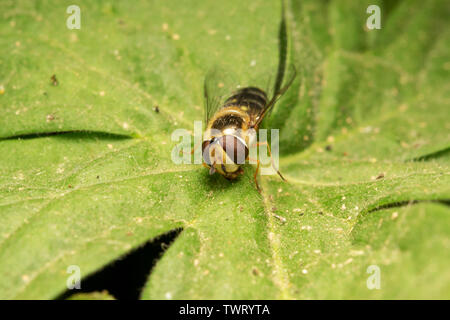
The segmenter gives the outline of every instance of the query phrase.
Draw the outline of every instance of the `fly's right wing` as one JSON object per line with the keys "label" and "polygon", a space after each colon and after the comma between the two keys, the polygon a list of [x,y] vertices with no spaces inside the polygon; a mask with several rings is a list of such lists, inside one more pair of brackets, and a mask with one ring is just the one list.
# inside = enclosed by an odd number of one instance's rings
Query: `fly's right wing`
{"label": "fly's right wing", "polygon": [[265,117],[269,115],[273,109],[273,108],[276,103],[284,94],[290,87],[295,79],[297,74],[297,70],[294,64],[290,64],[283,72],[279,77],[271,76],[269,82],[268,81],[269,86],[266,92],[270,99],[262,112],[258,116],[255,125],[259,126]]}

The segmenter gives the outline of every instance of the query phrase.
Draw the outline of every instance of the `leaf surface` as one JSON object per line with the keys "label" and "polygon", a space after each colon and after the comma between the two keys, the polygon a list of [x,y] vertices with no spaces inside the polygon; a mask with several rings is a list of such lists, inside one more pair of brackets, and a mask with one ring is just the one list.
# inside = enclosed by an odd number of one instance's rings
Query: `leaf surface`
{"label": "leaf surface", "polygon": [[[287,1],[286,6],[290,58],[300,66],[299,75],[292,88],[278,104],[270,120],[271,127],[280,129],[280,168],[288,182],[281,182],[277,176],[261,176],[262,194],[257,192],[253,182],[254,169],[248,166],[240,180],[230,182],[217,176],[211,176],[199,165],[175,165],[171,159],[171,133],[178,128],[193,129],[193,120],[202,120],[202,80],[209,67],[220,64],[250,77],[253,70],[277,64],[281,3],[277,1],[253,1],[244,7],[241,2],[191,1],[181,6],[178,0],[161,3],[138,1],[80,2],[82,25],[80,31],[65,28],[66,3],[57,1],[4,3],[0,51],[0,80],[5,88],[0,100],[0,298],[53,299],[65,291],[68,265],[79,265],[84,278],[148,241],[177,228],[182,230],[151,271],[140,298],[153,299],[450,298],[449,249],[449,166],[450,124],[448,120],[450,32],[448,26],[449,5],[445,1],[396,3],[378,2],[382,10],[382,30],[365,29],[367,2]],[[367,289],[368,266],[379,266],[381,273],[381,290]]]}

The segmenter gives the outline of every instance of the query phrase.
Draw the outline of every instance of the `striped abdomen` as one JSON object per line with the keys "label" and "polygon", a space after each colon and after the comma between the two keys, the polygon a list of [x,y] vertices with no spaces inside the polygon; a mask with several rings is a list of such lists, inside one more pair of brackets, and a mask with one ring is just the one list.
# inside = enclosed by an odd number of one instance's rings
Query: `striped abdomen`
{"label": "striped abdomen", "polygon": [[[254,87],[245,87],[247,88],[240,89],[227,99],[222,107],[218,112],[222,114],[216,118],[211,127],[218,130],[223,130],[229,127],[232,127],[238,129],[242,129],[250,124],[255,122],[257,116],[262,113],[267,103],[267,95],[261,89]],[[247,114],[249,118],[249,123],[245,124],[244,122],[244,118],[233,112],[225,112],[226,109],[234,109],[238,108]]]}

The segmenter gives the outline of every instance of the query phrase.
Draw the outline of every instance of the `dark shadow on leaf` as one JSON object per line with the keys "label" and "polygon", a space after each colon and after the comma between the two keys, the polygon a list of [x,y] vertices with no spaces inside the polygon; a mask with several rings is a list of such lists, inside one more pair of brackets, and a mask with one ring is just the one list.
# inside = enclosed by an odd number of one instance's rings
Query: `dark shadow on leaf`
{"label": "dark shadow on leaf", "polygon": [[412,159],[412,161],[428,161],[444,157],[449,155],[450,153],[450,147],[448,148],[447,148],[431,153],[425,155]]}
{"label": "dark shadow on leaf", "polygon": [[204,169],[201,175],[200,176],[200,183],[204,185],[208,186],[209,189],[216,191],[228,189],[235,183],[241,180],[241,178],[237,178],[236,180],[230,181],[225,178],[218,173],[217,172],[212,175],[210,175],[207,169]]}
{"label": "dark shadow on leaf", "polygon": [[375,212],[380,210],[399,207],[404,207],[409,206],[420,203],[438,203],[443,204],[449,206],[450,204],[450,199],[444,199],[440,200],[413,200],[394,202],[385,204],[374,207],[366,211],[367,214]]}
{"label": "dark shadow on leaf", "polygon": [[106,290],[110,294],[119,300],[138,300],[142,290],[147,280],[152,269],[157,261],[173,242],[181,232],[181,228],[170,231],[147,242],[140,247],[132,251],[107,265],[101,270],[81,279],[81,289],[77,290],[67,290],[55,298],[58,300],[66,299],[75,294],[81,293],[98,292]]}
{"label": "dark shadow on leaf", "polygon": [[[230,190],[234,188],[240,188],[242,191],[242,184],[249,183],[254,185],[254,181],[253,176],[255,170],[250,164],[246,164],[241,167],[244,171],[244,174],[239,176],[233,180],[228,180],[217,172],[212,175],[211,176],[206,168],[202,169],[199,175],[198,182],[199,184],[207,186],[211,191],[218,192],[226,190]],[[256,192],[257,191],[256,186],[254,186]]]}
{"label": "dark shadow on leaf", "polygon": [[391,16],[391,14],[395,12],[397,8],[401,1],[399,0],[390,0],[388,1],[384,1],[382,5],[383,9],[383,12],[385,16],[385,19]]}
{"label": "dark shadow on leaf", "polygon": [[133,137],[128,135],[116,134],[98,131],[81,131],[83,130],[78,131],[73,131],[49,132],[24,134],[2,138],[0,138],[0,141],[15,140],[25,140],[41,138],[57,136],[58,137],[62,137],[70,139],[93,139],[91,138],[98,139],[115,140],[132,139]]}
{"label": "dark shadow on leaf", "polygon": [[287,52],[288,43],[287,36],[287,27],[286,22],[285,5],[284,1],[281,1],[282,5],[282,15],[280,24],[279,29],[279,57],[277,74],[276,81],[274,89],[274,92],[278,92],[282,85],[285,73],[286,68]]}

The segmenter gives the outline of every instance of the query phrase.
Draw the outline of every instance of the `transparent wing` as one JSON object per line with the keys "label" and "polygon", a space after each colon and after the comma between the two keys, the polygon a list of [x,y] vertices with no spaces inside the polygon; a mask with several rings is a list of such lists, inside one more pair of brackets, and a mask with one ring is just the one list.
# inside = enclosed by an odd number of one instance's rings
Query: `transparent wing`
{"label": "transparent wing", "polygon": [[228,72],[218,67],[215,67],[208,72],[205,77],[204,86],[205,112],[205,123],[206,125],[216,112],[222,107],[224,102],[229,95],[235,90],[238,85],[237,80]]}
{"label": "transparent wing", "polygon": [[280,74],[274,67],[269,70],[259,71],[254,68],[242,74],[233,73],[216,67],[209,71],[205,77],[204,87],[205,109],[205,118],[206,124],[223,105],[226,99],[239,89],[247,87],[255,87],[264,91],[268,98],[266,106],[256,117],[257,121],[256,125],[259,125],[262,120],[269,114],[280,97],[285,93],[292,83],[296,76],[296,69],[294,65],[291,65]]}
{"label": "transparent wing", "polygon": [[296,68],[294,64],[290,64],[287,69],[280,73],[276,74],[276,76],[273,75],[268,78],[266,92],[269,100],[265,108],[261,112],[258,116],[256,121],[255,126],[259,126],[263,119],[269,115],[273,109],[273,108],[276,103],[290,87],[295,79],[297,74]]}

